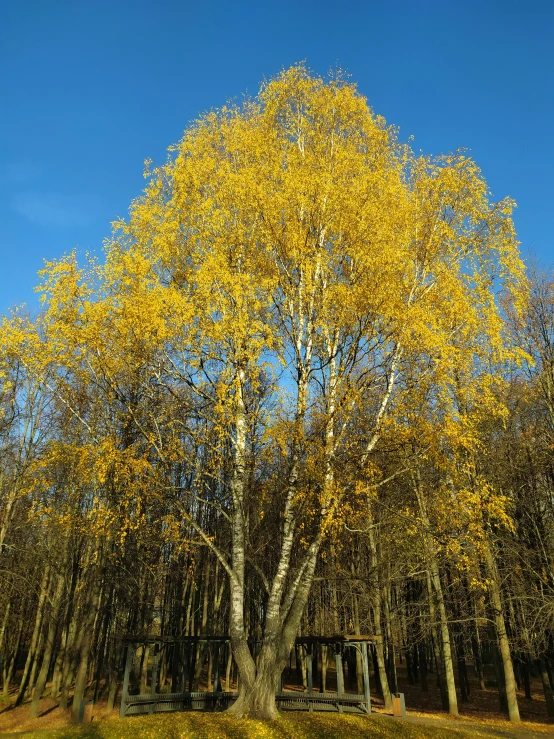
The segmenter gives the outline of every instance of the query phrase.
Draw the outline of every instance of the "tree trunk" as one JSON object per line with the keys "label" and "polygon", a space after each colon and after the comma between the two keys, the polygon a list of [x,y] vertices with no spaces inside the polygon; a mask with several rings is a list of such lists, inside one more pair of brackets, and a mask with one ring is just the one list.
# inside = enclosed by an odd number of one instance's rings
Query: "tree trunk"
{"label": "tree trunk", "polygon": [[474,659],[474,665],[476,674],[478,678],[480,690],[485,690],[485,686],[483,666],[481,656],[481,647],[478,629],[475,625],[475,632],[472,638],[472,648]]}
{"label": "tree trunk", "polygon": [[436,615],[430,571],[428,569],[427,574],[427,582],[429,611],[431,626],[431,639],[432,651],[435,662],[436,676],[437,685],[440,692],[442,706],[444,710],[448,710],[449,706],[448,696],[443,671],[443,663],[437,626]]}
{"label": "tree trunk", "polygon": [[11,606],[11,600],[8,600],[6,608],[4,613],[4,617],[2,622],[2,626],[0,630],[0,654],[3,654],[2,650],[4,642],[4,638],[9,617],[10,610]]}
{"label": "tree trunk", "polygon": [[275,698],[280,672],[276,666],[277,662],[277,650],[275,646],[263,645],[256,669],[255,677],[250,686],[245,686],[242,678],[239,690],[239,697],[228,712],[237,716],[247,716],[270,720],[276,718],[277,712]]}
{"label": "tree trunk", "polygon": [[[58,573],[56,576],[56,588],[52,598],[50,620],[42,662],[41,668],[35,685],[30,708],[30,714],[31,718],[36,718],[38,714],[39,702],[46,683],[51,661],[58,620],[59,611],[64,585],[64,576]],[[64,568],[62,566],[62,573]]]}
{"label": "tree trunk", "polygon": [[379,677],[379,681],[385,708],[386,711],[392,711],[392,698],[388,680],[385,662],[382,626],[381,590],[378,572],[378,562],[377,547],[372,509],[371,500],[367,501],[367,509],[369,517],[368,526],[368,536],[371,561],[371,568],[373,573],[372,592],[373,626],[373,632],[376,636],[375,651]]}
{"label": "tree trunk", "polygon": [[[421,516],[425,529],[423,536],[428,563],[428,568],[431,581],[436,598],[440,623],[441,647],[448,700],[448,710],[451,715],[458,716],[458,707],[454,674],[453,660],[448,621],[442,586],[439,565],[433,540],[431,534],[431,525],[427,510],[427,506],[423,490],[422,491],[418,473],[414,480],[414,484]],[[433,593],[429,593],[430,600]]]}
{"label": "tree trunk", "polygon": [[49,568],[47,567],[44,572],[41,582],[40,593],[35,618],[35,622],[30,646],[20,684],[17,697],[15,702],[15,706],[19,706],[23,701],[29,680],[32,663],[38,657],[37,652],[38,643],[42,624],[42,620],[45,600],[49,573]]}
{"label": "tree trunk", "polygon": [[119,670],[121,661],[121,657],[123,649],[123,643],[121,639],[117,639],[116,643],[111,645],[109,656],[109,668],[108,689],[107,710],[108,714],[112,711],[116,700],[119,681]]}
{"label": "tree trunk", "polygon": [[[79,611],[74,608],[68,629],[63,652],[63,663],[61,672],[60,683],[61,694],[60,697],[60,708],[64,710],[67,708],[69,699],[69,689],[73,680],[74,668],[74,651],[79,649],[77,626]],[[81,630],[78,634],[83,634]]]}
{"label": "tree trunk", "polygon": [[321,674],[320,689],[323,694],[326,690],[327,678],[328,650],[327,645],[323,644],[321,646]]}
{"label": "tree trunk", "polygon": [[504,673],[508,713],[510,721],[519,722],[520,717],[517,698],[515,677],[503,612],[499,581],[499,574],[490,544],[486,541],[485,546],[486,561],[489,573],[490,592],[497,637]]}
{"label": "tree trunk", "polygon": [[529,656],[524,654],[521,661],[522,675],[524,686],[526,700],[531,700],[532,698],[530,679],[529,660]]}
{"label": "tree trunk", "polygon": [[91,597],[88,602],[88,607],[82,625],[83,634],[80,640],[79,662],[75,679],[74,692],[72,706],[72,721],[77,722],[79,717],[80,703],[85,693],[89,656],[91,644],[93,638],[94,624],[96,616],[98,611],[101,593],[101,584],[98,570],[92,573],[93,580]]}
{"label": "tree trunk", "polygon": [[541,677],[544,695],[545,695],[545,699],[548,716],[552,719],[554,716],[554,699],[553,692],[551,688],[548,674],[545,662],[543,659],[536,659],[536,665]]}
{"label": "tree trunk", "polygon": [[[358,694],[363,694],[364,690],[363,683],[363,675],[362,656],[359,648],[355,650],[356,662],[356,688]],[[354,624],[357,635],[361,634],[359,614],[358,597],[354,594],[353,598],[354,602]]]}
{"label": "tree trunk", "polygon": [[225,683],[225,692],[229,692],[231,688],[231,674],[232,662],[233,658],[232,655],[232,651],[229,647],[228,651],[226,664]]}
{"label": "tree trunk", "polygon": [[427,675],[428,671],[427,664],[427,657],[426,642],[420,642],[418,646],[421,683],[422,691],[427,692],[428,690],[428,686]]}
{"label": "tree trunk", "polygon": [[20,646],[24,623],[23,618],[20,617],[18,625],[17,637],[15,641],[14,650],[8,663],[4,663],[3,672],[3,697],[7,698],[9,694],[9,686],[10,686]]}

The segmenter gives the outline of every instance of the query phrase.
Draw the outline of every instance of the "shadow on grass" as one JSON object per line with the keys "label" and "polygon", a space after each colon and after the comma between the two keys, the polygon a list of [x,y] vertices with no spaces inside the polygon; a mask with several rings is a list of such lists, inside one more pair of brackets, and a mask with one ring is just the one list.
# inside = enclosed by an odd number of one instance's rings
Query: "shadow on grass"
{"label": "shadow on grass", "polygon": [[0,702],[0,714],[7,712],[11,710],[15,707],[13,703],[11,701],[11,696],[8,698],[3,698]]}
{"label": "shadow on grass", "polygon": [[46,716],[58,708],[59,708],[59,704],[54,704],[52,706],[41,713],[40,712],[39,718]]}

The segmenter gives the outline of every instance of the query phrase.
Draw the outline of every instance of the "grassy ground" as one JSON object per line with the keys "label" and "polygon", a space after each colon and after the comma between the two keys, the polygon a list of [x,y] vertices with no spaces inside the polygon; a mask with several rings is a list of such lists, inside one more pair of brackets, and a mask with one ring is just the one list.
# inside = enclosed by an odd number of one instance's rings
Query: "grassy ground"
{"label": "grassy ground", "polygon": [[332,739],[336,737],[343,739],[365,739],[373,737],[384,739],[439,739],[445,737],[456,739],[476,739],[484,737],[534,737],[540,735],[528,730],[517,730],[512,727],[484,725],[462,722],[459,727],[448,721],[430,721],[422,718],[396,719],[384,716],[359,716],[292,713],[283,715],[275,722],[241,721],[219,714],[195,713],[170,713],[151,716],[101,720],[85,726],[71,726],[20,733],[0,734],[4,737],[19,737],[27,739],[72,739],[78,737],[85,739]]}
{"label": "grassy ground", "polygon": [[[384,707],[372,683],[372,713],[370,717],[335,714],[284,712],[279,720],[268,725],[257,722],[238,722],[222,714],[194,712],[160,714],[152,716],[133,716],[120,720],[118,706],[108,714],[104,695],[94,707],[94,722],[89,726],[75,727],[70,724],[70,709],[64,710],[50,698],[42,699],[38,719],[29,719],[29,702],[14,708],[15,694],[13,690],[7,700],[0,699],[0,737],[25,737],[29,739],[69,739],[80,737],[87,739],[206,739],[332,739],[361,739],[367,737],[436,739],[440,738],[503,737],[507,739],[544,739],[545,735],[554,736],[554,724],[548,720],[542,685],[537,677],[532,680],[532,699],[527,699],[521,691],[517,695],[523,723],[517,727],[509,723],[499,709],[498,694],[494,686],[481,690],[474,674],[470,670],[471,692],[470,701],[460,702],[461,718],[453,721],[441,708],[440,694],[433,675],[429,676],[427,689],[423,690],[421,684],[409,685],[404,662],[397,665],[399,689],[405,693],[408,716],[405,720],[384,716]],[[333,683],[333,670],[326,676]]]}

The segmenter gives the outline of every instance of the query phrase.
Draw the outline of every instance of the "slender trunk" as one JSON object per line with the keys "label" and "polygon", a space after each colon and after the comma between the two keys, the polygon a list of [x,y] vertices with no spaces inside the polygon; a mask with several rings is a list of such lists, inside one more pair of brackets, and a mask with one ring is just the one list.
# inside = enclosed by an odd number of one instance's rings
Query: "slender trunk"
{"label": "slender trunk", "polygon": [[552,689],[550,683],[548,673],[544,659],[536,659],[536,665],[541,678],[548,716],[552,719],[554,716],[554,698]]}
{"label": "slender trunk", "polygon": [[508,713],[510,721],[519,722],[520,717],[517,699],[517,689],[510,649],[503,612],[499,581],[499,575],[496,563],[490,544],[486,541],[485,548],[486,560],[489,573],[489,586],[498,643],[501,655],[505,681]]}
{"label": "slender trunk", "polygon": [[229,647],[227,655],[226,671],[225,676],[225,692],[229,692],[231,688],[231,671],[233,658],[232,651]]}
{"label": "slender trunk", "polygon": [[70,586],[70,592],[61,620],[63,625],[60,642],[55,661],[54,669],[51,688],[51,699],[57,699],[62,683],[63,671],[69,635],[69,629],[68,616],[71,605],[71,601],[73,594],[73,587],[74,583],[72,579]]}
{"label": "slender trunk", "polygon": [[[355,649],[356,663],[356,688],[358,694],[362,694],[364,690],[363,683],[363,674],[362,657],[359,649]],[[353,595],[354,615],[354,624],[357,635],[361,634],[358,601],[356,594]]]}
{"label": "slender trunk", "polygon": [[56,584],[55,591],[52,597],[50,619],[41,668],[35,685],[30,708],[30,714],[31,718],[36,718],[38,714],[39,702],[46,683],[51,661],[55,637],[58,621],[58,617],[64,585],[64,576],[58,573],[56,576]]}
{"label": "slender trunk", "polygon": [[[201,625],[199,633],[204,636],[207,632],[210,585],[210,563],[209,556],[206,557],[202,579],[203,593],[203,604]],[[199,685],[201,674],[203,668],[206,648],[205,644],[199,643],[197,646],[197,653],[195,663],[196,666],[194,680],[195,685]]]}
{"label": "slender trunk", "polygon": [[443,671],[443,662],[440,647],[440,640],[438,634],[436,612],[430,573],[428,569],[427,574],[427,582],[429,611],[431,626],[431,636],[432,650],[435,664],[437,683],[440,693],[442,706],[444,710],[448,710],[449,705]]}
{"label": "slender trunk", "polygon": [[19,494],[19,489],[17,485],[9,485],[8,490],[3,507],[3,517],[0,526],[0,557],[4,551],[4,545],[11,520],[14,515]]}
{"label": "slender trunk", "polygon": [[[390,596],[391,598],[390,586],[383,587],[384,616],[387,641],[387,651],[385,663],[387,672],[387,678],[392,692],[397,692],[397,679],[396,662],[394,634],[390,604]],[[390,583],[390,578],[386,581]]]}
{"label": "slender trunk", "polygon": [[485,685],[484,676],[483,665],[481,657],[481,649],[480,640],[477,635],[472,636],[472,648],[474,660],[474,665],[476,674],[478,678],[479,686],[481,690],[485,690]]}
{"label": "slender trunk", "polygon": [[212,682],[214,666],[214,655],[213,653],[214,649],[213,645],[209,644],[208,647],[208,658],[207,681],[207,691],[210,692],[218,688],[214,685],[212,688]]}
{"label": "slender trunk", "polygon": [[74,650],[79,648],[77,641],[79,632],[77,631],[79,611],[74,606],[69,625],[66,631],[65,646],[63,650],[63,662],[60,677],[60,687],[61,691],[60,698],[60,708],[64,710],[68,707],[69,689],[73,679]]}
{"label": "slender trunk", "polygon": [[532,700],[531,686],[530,682],[529,655],[523,655],[521,663],[522,669],[522,674],[526,700]]}
{"label": "slender trunk", "polygon": [[29,680],[32,663],[37,657],[37,649],[42,623],[49,573],[49,568],[47,567],[44,572],[41,582],[40,591],[35,620],[30,646],[21,680],[17,697],[15,702],[15,706],[19,706],[23,701]]}
{"label": "slender trunk", "polygon": [[440,578],[438,564],[434,556],[430,562],[431,576],[437,600],[439,614],[442,649],[446,684],[449,706],[449,713],[456,716],[458,715],[458,709],[451,644],[446,608]]}
{"label": "slender trunk", "polygon": [[[60,709],[66,710],[69,700],[69,691],[74,678],[77,660],[81,645],[81,641],[84,635],[84,630],[80,626],[80,620],[83,616],[83,608],[78,605],[77,591],[81,590],[80,581],[82,574],[89,566],[92,548],[88,547],[85,551],[83,560],[79,562],[82,552],[79,548],[75,554],[73,562],[73,572],[68,603],[69,623],[65,631],[65,643],[63,649],[63,661],[59,679],[61,692],[60,697]],[[86,599],[86,593],[81,596]]]}
{"label": "slender trunk", "polygon": [[3,697],[7,698],[9,694],[9,686],[10,686],[22,638],[23,628],[24,623],[23,618],[20,618],[18,624],[17,637],[15,641],[14,651],[12,653],[8,664],[4,664],[3,675]]}
{"label": "slender trunk", "polygon": [[110,669],[108,683],[108,689],[107,712],[110,713],[113,709],[117,695],[119,680],[119,670],[123,648],[123,642],[119,638],[114,646],[113,643],[110,653]]}
{"label": "slender trunk", "polygon": [[0,655],[4,652],[2,652],[4,641],[6,631],[6,627],[8,622],[11,605],[11,600],[8,600],[6,608],[4,613],[4,617],[2,622],[2,626],[0,630]]}
{"label": "slender trunk", "polygon": [[419,658],[420,673],[421,679],[421,686],[423,691],[427,693],[428,687],[427,674],[428,670],[427,665],[427,657],[426,642],[420,642],[418,646]]}
{"label": "slender trunk", "polygon": [[147,643],[143,648],[141,656],[140,665],[140,686],[139,690],[141,695],[147,694],[147,687],[148,667],[149,659],[150,647]]}
{"label": "slender trunk", "polygon": [[80,647],[78,667],[75,679],[74,692],[72,706],[72,721],[77,722],[79,717],[80,703],[85,693],[89,657],[90,649],[93,637],[94,625],[100,602],[101,592],[101,585],[99,572],[92,572],[93,579],[91,596],[88,602],[88,613],[85,613],[82,626],[83,634]]}
{"label": "slender trunk", "polygon": [[431,537],[431,525],[427,510],[427,506],[418,473],[415,478],[414,482],[420,513],[425,530],[424,539],[430,577],[437,603],[441,638],[441,651],[443,659],[445,680],[448,699],[448,710],[451,715],[458,716],[458,709],[451,642],[448,624],[448,620],[440,575],[440,571],[434,543]]}
{"label": "slender trunk", "polygon": [[326,690],[327,680],[327,675],[328,653],[328,647],[324,643],[321,647],[321,678],[320,689],[323,694]]}
{"label": "slender trunk", "polygon": [[31,698],[33,694],[38,667],[43,651],[44,635],[44,631],[42,627],[41,630],[37,647],[35,659],[33,661],[28,684],[27,689],[27,695]]}
{"label": "slender trunk", "polygon": [[463,646],[460,642],[460,639],[456,645],[459,681],[461,686],[462,700],[466,702],[469,700],[470,692],[470,687],[467,672],[467,668]]}
{"label": "slender trunk", "polygon": [[385,710],[392,711],[392,698],[388,680],[385,661],[382,626],[381,596],[381,591],[378,567],[378,561],[375,524],[372,509],[372,501],[368,499],[367,506],[367,511],[369,516],[368,527],[368,536],[370,555],[371,570],[373,574],[372,581],[373,632],[376,638],[375,650],[380,684]]}
{"label": "slender trunk", "polygon": [[508,705],[506,691],[505,675],[503,668],[502,661],[497,642],[494,627],[491,627],[491,648],[493,659],[493,665],[495,673],[497,688],[499,696],[500,711],[503,713],[508,713]]}
{"label": "slender trunk", "polygon": [[96,703],[100,694],[100,682],[102,674],[106,652],[108,635],[111,627],[111,620],[113,608],[114,586],[112,582],[109,594],[108,603],[101,621],[98,635],[100,642],[100,647],[96,662],[96,671],[94,677],[95,687],[93,701]]}
{"label": "slender trunk", "polygon": [[304,691],[306,690],[308,685],[307,680],[307,670],[306,649],[302,644],[298,649],[298,653],[300,657],[300,663],[302,682],[302,686]]}

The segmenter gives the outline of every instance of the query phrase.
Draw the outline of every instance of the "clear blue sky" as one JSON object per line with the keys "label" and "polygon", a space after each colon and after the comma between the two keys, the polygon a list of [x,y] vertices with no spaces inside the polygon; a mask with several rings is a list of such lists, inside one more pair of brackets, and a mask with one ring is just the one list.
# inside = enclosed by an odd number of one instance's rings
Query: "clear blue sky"
{"label": "clear blue sky", "polygon": [[246,91],[255,93],[261,80],[302,59],[320,74],[338,65],[348,71],[375,111],[400,127],[402,139],[414,134],[416,147],[433,154],[467,146],[483,170],[496,199],[509,194],[519,202],[515,220],[525,256],[532,250],[547,264],[554,262],[554,153],[554,0],[376,0],[332,2],[325,0],[282,0],[275,2],[156,0],[0,0],[0,214],[1,220],[0,313],[16,303],[37,304],[32,289],[43,258],[53,258],[75,247],[98,252],[115,216],[126,214],[130,200],[142,191],[143,160],[164,161],[167,146],[177,141],[188,122],[200,113]]}

